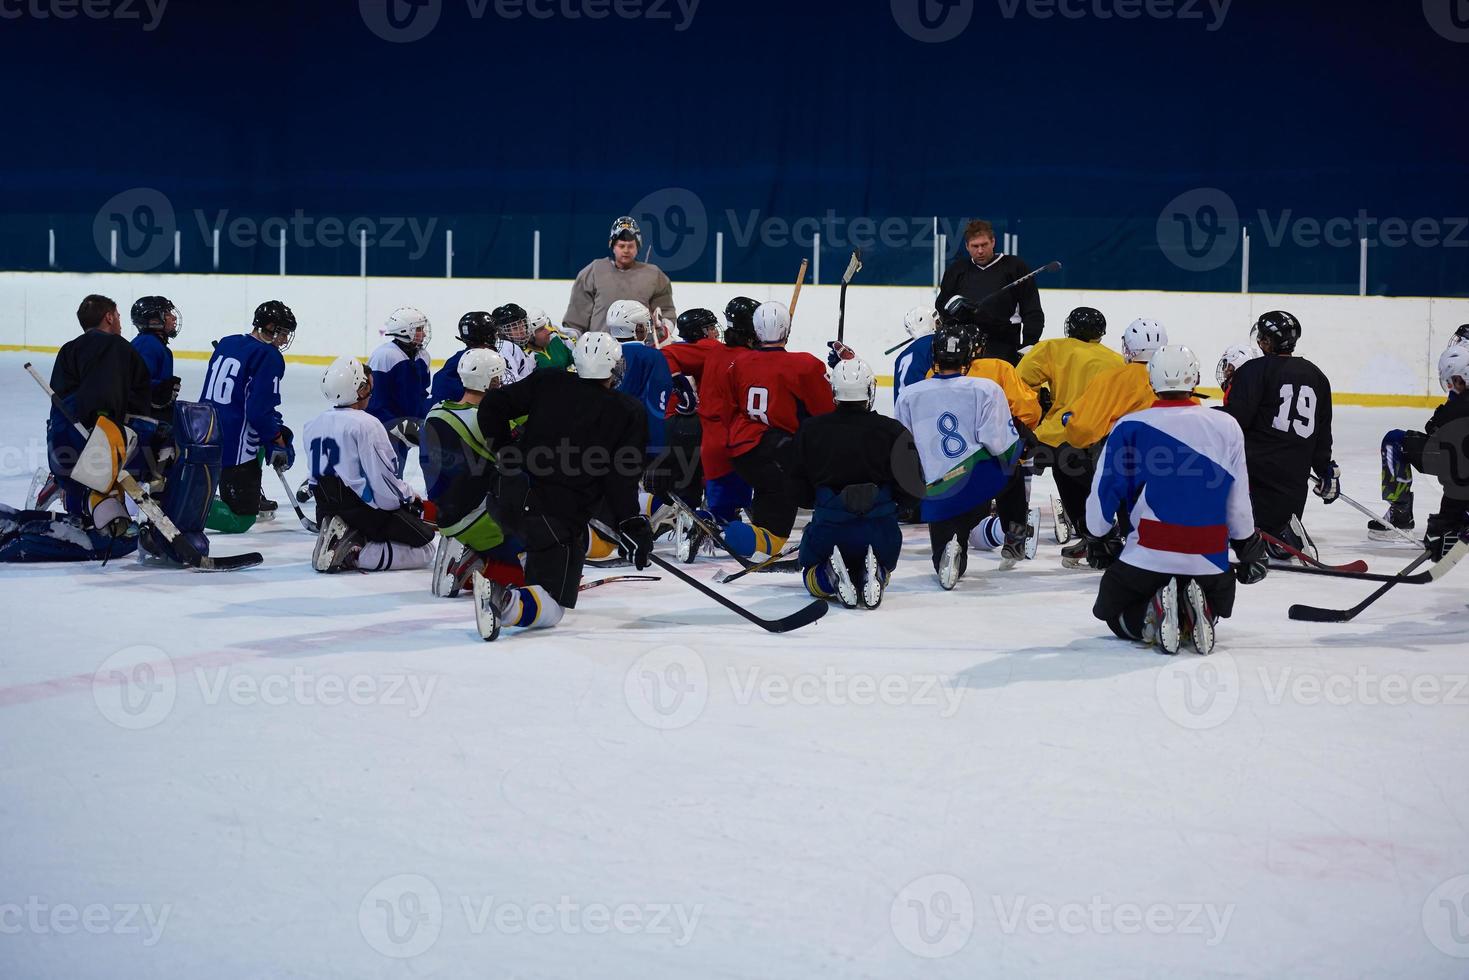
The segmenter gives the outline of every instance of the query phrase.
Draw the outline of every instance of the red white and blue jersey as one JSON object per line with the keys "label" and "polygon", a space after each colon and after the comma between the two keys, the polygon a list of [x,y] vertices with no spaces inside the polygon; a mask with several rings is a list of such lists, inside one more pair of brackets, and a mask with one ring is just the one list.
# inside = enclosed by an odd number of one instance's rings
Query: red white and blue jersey
{"label": "red white and blue jersey", "polygon": [[1119,418],[1107,439],[1087,505],[1087,522],[1093,529],[1111,525],[1120,507],[1127,509],[1132,527],[1120,559],[1136,567],[1174,575],[1214,575],[1229,570],[1228,542],[1249,537],[1255,531],[1242,430],[1232,416],[1181,400],[1166,400]]}

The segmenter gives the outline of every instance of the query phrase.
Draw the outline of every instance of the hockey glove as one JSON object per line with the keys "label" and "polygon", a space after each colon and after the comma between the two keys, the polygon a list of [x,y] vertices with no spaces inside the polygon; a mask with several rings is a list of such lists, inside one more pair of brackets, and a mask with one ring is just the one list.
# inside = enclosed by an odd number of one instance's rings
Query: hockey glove
{"label": "hockey glove", "polygon": [[1423,542],[1426,550],[1430,553],[1432,560],[1437,561],[1442,559],[1458,542],[1469,531],[1469,527],[1450,521],[1446,521],[1435,514],[1428,519],[1425,536]]}
{"label": "hockey glove", "polygon": [[855,351],[840,341],[833,340],[826,342],[829,349],[827,357],[828,368],[835,368],[841,360],[849,360],[856,356]]}
{"label": "hockey glove", "polygon": [[1089,566],[1096,569],[1105,569],[1111,566],[1120,555],[1123,545],[1123,539],[1114,532],[1101,537],[1088,535],[1087,540],[1087,561]]}
{"label": "hockey glove", "polygon": [[1313,488],[1313,492],[1320,497],[1324,504],[1330,504],[1336,501],[1340,495],[1340,468],[1333,460],[1329,465],[1327,473],[1323,476],[1319,477]]}
{"label": "hockey glove", "polygon": [[654,538],[650,524],[646,517],[640,515],[621,522],[618,526],[618,531],[628,552],[629,559],[633,562],[635,569],[640,571],[648,567],[651,562],[649,556],[653,550]]}
{"label": "hockey glove", "polygon": [[276,441],[267,446],[267,463],[274,468],[288,470],[295,464],[295,452],[293,444],[293,434],[289,428],[282,424]]}
{"label": "hockey glove", "polygon": [[418,446],[420,441],[420,433],[421,425],[419,421],[411,418],[405,418],[397,421],[395,425],[389,430],[390,435],[411,446]]}
{"label": "hockey glove", "polygon": [[1231,541],[1239,561],[1235,568],[1235,574],[1238,582],[1247,585],[1255,584],[1263,580],[1268,573],[1268,555],[1264,540],[1257,529],[1249,538]]}

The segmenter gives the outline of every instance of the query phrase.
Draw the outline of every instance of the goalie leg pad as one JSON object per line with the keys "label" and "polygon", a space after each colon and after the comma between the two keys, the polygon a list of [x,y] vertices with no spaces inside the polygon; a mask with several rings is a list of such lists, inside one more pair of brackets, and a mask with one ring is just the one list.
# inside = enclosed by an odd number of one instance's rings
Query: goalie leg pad
{"label": "goalie leg pad", "polygon": [[[218,427],[213,407],[207,404],[181,401],[174,405],[173,435],[177,443],[177,454],[166,473],[166,487],[160,502],[161,509],[202,555],[209,555],[208,539],[203,532],[209,519],[221,470],[221,452]],[[173,563],[181,563],[179,557],[161,535],[148,535],[143,542],[143,549],[149,556]]]}
{"label": "goalie leg pad", "polygon": [[71,472],[72,479],[98,494],[108,494],[115,488],[118,475],[137,446],[137,436],[130,430],[120,427],[110,419],[103,416],[98,418],[90,436],[83,447]]}

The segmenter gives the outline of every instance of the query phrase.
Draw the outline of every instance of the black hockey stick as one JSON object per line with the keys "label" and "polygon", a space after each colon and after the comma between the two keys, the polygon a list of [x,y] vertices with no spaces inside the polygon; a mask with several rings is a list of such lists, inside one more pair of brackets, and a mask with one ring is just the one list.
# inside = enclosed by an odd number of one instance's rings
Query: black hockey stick
{"label": "black hockey stick", "polygon": [[707,536],[731,557],[738,561],[744,569],[749,570],[759,564],[734,551],[724,538],[720,530],[704,520],[681,498],[675,494],[670,494],[669,498],[676,509],[680,510]]}
{"label": "black hockey stick", "polygon": [[[1029,280],[1043,272],[1056,271],[1062,267],[1060,262],[1054,260],[1040,267],[995,291],[971,305],[979,307],[1009,290]],[[910,338],[884,351],[885,356],[891,354],[912,343],[917,338]]]}
{"label": "black hockey stick", "polygon": [[[154,500],[139,487],[132,475],[123,470],[118,473],[117,482],[175,551],[186,565],[204,571],[228,571],[256,566],[263,561],[262,554],[253,552],[240,555],[215,558],[204,555],[182,534]],[[76,418],[30,363],[25,363],[24,368],[48,396],[56,409],[84,438],[90,438],[90,433]]]}
{"label": "black hockey stick", "polygon": [[860,248],[853,250],[848,264],[842,276],[839,297],[839,319],[837,339],[840,344],[844,339],[845,303],[848,285],[857,272],[862,268]]}
{"label": "black hockey stick", "polygon": [[[655,553],[650,552],[648,557],[651,562],[716,602],[769,632],[778,633],[795,630],[815,622],[825,615],[829,607],[825,600],[815,599],[797,611],[779,619],[770,620],[764,619],[715,591]],[[618,540],[622,537],[600,521],[594,519],[590,524],[609,540]],[[625,540],[624,545],[630,552],[634,550]]]}
{"label": "black hockey stick", "polygon": [[1368,582],[1388,582],[1396,584],[1417,585],[1426,584],[1433,580],[1428,572],[1409,574],[1403,574],[1345,571],[1338,570],[1329,566],[1305,566],[1284,562],[1269,561],[1267,566],[1274,571],[1347,579]]}
{"label": "black hockey stick", "polygon": [[[1368,572],[1369,567],[1366,561],[1358,559],[1351,562],[1338,565],[1332,565],[1322,562],[1275,536],[1261,530],[1260,535],[1267,542],[1274,545],[1316,569],[1324,569],[1334,571],[1360,574]],[[1283,565],[1270,567],[1287,567]]]}
{"label": "black hockey stick", "polygon": [[307,518],[297,500],[297,494],[291,490],[285,476],[284,468],[280,466],[272,466],[272,469],[276,472],[298,518],[306,530],[314,534],[318,533],[320,529],[316,521]]}
{"label": "black hockey stick", "polygon": [[[1345,610],[1324,608],[1301,604],[1293,604],[1288,611],[1289,619],[1313,622],[1347,622],[1354,618],[1396,585],[1419,578],[1408,574],[1432,557],[1432,553],[1427,551],[1403,569],[1399,576],[1385,584],[1357,605]],[[1426,573],[1430,582],[1443,576],[1469,552],[1469,541],[1461,540]]]}
{"label": "black hockey stick", "polygon": [[581,583],[578,588],[578,592],[584,592],[605,585],[621,582],[644,581],[661,581],[661,576],[641,575],[616,575]]}

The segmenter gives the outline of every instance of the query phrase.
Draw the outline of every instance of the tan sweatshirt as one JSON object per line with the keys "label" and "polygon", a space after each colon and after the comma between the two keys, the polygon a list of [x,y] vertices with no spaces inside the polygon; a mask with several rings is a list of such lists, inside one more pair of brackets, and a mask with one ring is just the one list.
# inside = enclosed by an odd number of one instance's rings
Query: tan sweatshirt
{"label": "tan sweatshirt", "polygon": [[581,270],[572,286],[568,306],[561,324],[582,331],[606,332],[606,311],[618,300],[634,300],[645,304],[650,311],[660,307],[663,316],[671,321],[676,317],[670,280],[658,266],[637,261],[628,270],[619,270],[610,257],[594,260]]}

